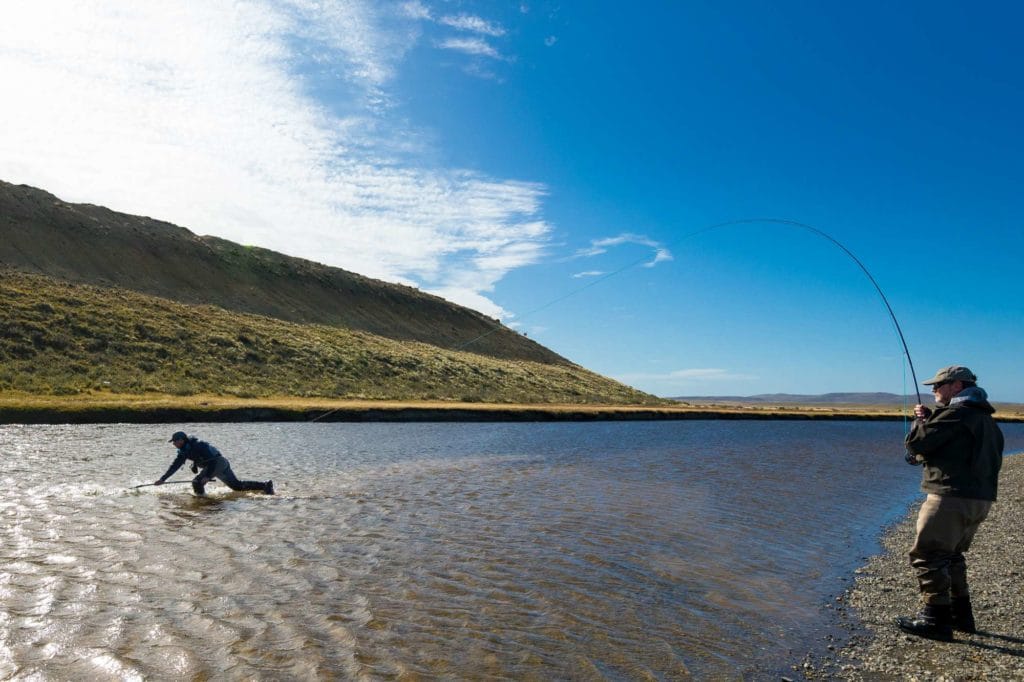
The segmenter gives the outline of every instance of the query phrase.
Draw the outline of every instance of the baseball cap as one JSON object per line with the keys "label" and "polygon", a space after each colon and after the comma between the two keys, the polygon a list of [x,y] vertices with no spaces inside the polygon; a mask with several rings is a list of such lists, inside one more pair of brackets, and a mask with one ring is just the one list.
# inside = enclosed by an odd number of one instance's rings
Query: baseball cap
{"label": "baseball cap", "polygon": [[931,385],[955,381],[966,381],[977,382],[977,377],[971,370],[963,366],[953,365],[941,369],[936,372],[935,376],[926,381],[922,382],[925,385]]}

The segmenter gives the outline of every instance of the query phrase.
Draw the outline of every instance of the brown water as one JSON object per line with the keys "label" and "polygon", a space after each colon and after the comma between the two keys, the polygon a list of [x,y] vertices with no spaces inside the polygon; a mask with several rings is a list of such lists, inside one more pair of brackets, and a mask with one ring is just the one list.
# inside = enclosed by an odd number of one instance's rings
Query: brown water
{"label": "brown water", "polygon": [[823,605],[847,585],[842,581],[870,550],[881,527],[901,515],[916,491],[918,472],[901,461],[902,425],[893,423],[679,422],[587,424],[212,424],[184,426],[223,450],[240,478],[274,479],[279,495],[239,494],[215,484],[208,499],[194,498],[187,485],[128,489],[160,476],[175,454],[167,439],[175,426],[0,426],[2,499],[0,509],[0,679],[50,680],[447,679],[770,679],[820,642],[830,615]]}

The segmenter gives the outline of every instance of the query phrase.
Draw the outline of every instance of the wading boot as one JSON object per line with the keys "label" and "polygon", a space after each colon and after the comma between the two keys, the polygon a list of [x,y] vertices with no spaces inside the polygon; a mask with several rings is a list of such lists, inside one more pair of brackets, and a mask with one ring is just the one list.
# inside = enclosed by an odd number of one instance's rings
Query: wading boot
{"label": "wading boot", "polygon": [[960,598],[953,598],[951,607],[952,625],[953,629],[966,633],[973,634],[977,632],[970,597],[962,597]]}
{"label": "wading boot", "polygon": [[897,626],[904,631],[914,635],[942,641],[952,641],[953,637],[952,630],[952,607],[948,605],[939,605],[925,604],[916,616],[902,616],[895,619]]}
{"label": "wading boot", "polygon": [[203,483],[196,480],[192,480],[192,486],[193,490],[196,496],[203,497],[205,496],[205,487]]}

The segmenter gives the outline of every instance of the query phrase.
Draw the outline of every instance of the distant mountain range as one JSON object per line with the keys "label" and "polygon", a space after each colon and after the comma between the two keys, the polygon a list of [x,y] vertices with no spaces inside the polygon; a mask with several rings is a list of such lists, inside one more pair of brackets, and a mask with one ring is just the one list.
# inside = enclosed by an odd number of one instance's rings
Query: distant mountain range
{"label": "distant mountain range", "polygon": [[[669,399],[680,402],[694,404],[737,404],[782,405],[797,404],[804,405],[897,406],[906,404],[912,405],[917,403],[917,395],[902,395],[884,392],[836,392],[816,395],[806,394],[760,394],[748,396],[678,396]],[[923,391],[921,397],[925,404],[931,405],[932,400],[930,392]],[[996,404],[1016,405],[1016,403],[1000,403]]]}

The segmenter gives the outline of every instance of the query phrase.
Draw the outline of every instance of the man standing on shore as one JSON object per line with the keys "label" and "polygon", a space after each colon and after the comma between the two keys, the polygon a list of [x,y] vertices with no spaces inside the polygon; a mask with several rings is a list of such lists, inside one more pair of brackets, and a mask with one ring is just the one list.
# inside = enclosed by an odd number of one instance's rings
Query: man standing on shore
{"label": "man standing on shore", "polygon": [[168,469],[154,484],[161,485],[178,470],[187,459],[193,460],[192,471],[198,474],[192,481],[192,487],[197,496],[205,495],[205,484],[217,478],[233,490],[255,490],[274,495],[274,489],[272,481],[261,482],[257,481],[240,481],[233,472],[228,461],[216,448],[194,436],[190,437],[184,432],[178,431],[173,434],[170,441],[177,449],[177,456]]}
{"label": "man standing on shore", "polygon": [[920,404],[915,407],[916,420],[906,439],[908,463],[923,464],[922,490],[928,494],[918,514],[915,542],[909,553],[910,562],[917,574],[923,605],[918,615],[897,617],[896,623],[903,630],[915,635],[944,640],[952,639],[953,628],[970,634],[976,631],[968,587],[964,554],[995,499],[1004,443],[1003,435],[992,416],[995,410],[988,401],[986,392],[976,385],[977,376],[964,366],[951,366],[939,370],[934,377],[922,383],[931,386],[937,407],[934,411]]}

